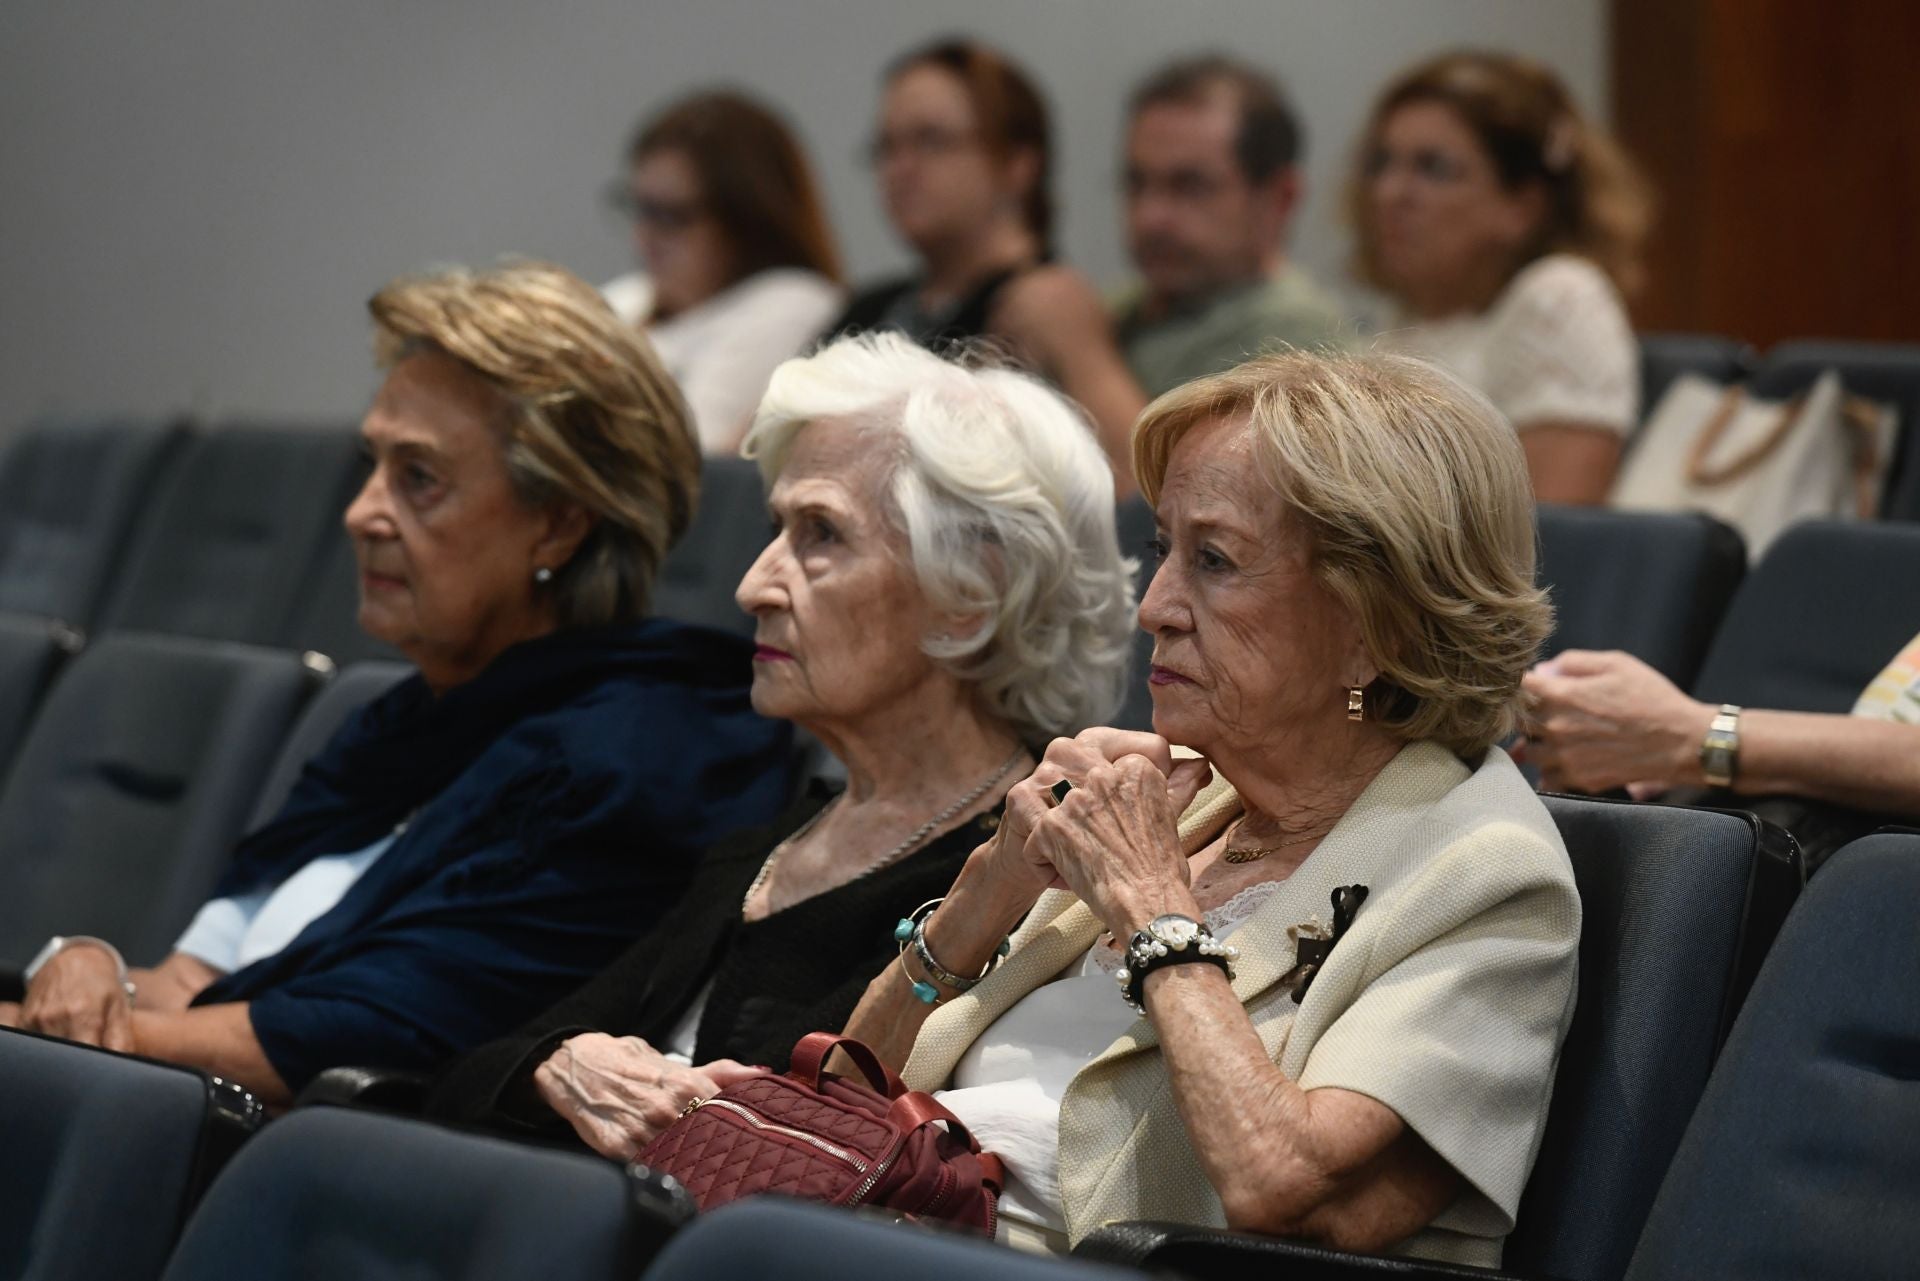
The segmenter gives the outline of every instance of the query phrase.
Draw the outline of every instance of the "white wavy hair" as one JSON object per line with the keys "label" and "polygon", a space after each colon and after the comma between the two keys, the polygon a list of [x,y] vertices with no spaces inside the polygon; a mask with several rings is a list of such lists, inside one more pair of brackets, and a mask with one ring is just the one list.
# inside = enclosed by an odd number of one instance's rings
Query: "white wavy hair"
{"label": "white wavy hair", "polygon": [[890,440],[891,472],[883,483],[890,524],[904,535],[915,581],[935,611],[979,616],[983,623],[968,635],[924,637],[923,652],[978,688],[988,707],[1033,743],[1106,721],[1120,704],[1134,620],[1133,565],[1116,545],[1113,474],[1085,419],[1069,401],[1037,379],[968,354],[945,359],[894,333],[873,333],[843,338],[777,367],[742,447],[770,487],[784,467],[797,433],[811,421],[846,421]]}

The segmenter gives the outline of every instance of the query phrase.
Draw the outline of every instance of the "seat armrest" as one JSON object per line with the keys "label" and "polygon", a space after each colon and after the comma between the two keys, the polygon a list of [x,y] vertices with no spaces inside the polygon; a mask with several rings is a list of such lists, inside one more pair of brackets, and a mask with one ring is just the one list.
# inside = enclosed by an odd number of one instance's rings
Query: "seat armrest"
{"label": "seat armrest", "polygon": [[355,1067],[338,1067],[319,1073],[296,1097],[294,1107],[333,1106],[376,1109],[416,1116],[423,1111],[431,1078],[425,1074],[394,1069]]}
{"label": "seat armrest", "polygon": [[1155,1221],[1130,1221],[1108,1224],[1084,1238],[1073,1250],[1074,1258],[1214,1281],[1257,1276],[1263,1281],[1452,1281],[1519,1281],[1514,1274],[1475,1267],[1406,1258],[1354,1254],[1300,1242],[1231,1230]]}

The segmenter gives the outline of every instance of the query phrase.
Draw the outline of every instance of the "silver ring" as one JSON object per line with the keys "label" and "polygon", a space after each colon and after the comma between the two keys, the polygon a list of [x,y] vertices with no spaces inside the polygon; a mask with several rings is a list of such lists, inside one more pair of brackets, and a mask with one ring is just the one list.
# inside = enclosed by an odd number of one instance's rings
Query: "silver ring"
{"label": "silver ring", "polygon": [[1064,802],[1067,795],[1071,790],[1073,786],[1069,780],[1063,778],[1055,783],[1049,790],[1055,807]]}

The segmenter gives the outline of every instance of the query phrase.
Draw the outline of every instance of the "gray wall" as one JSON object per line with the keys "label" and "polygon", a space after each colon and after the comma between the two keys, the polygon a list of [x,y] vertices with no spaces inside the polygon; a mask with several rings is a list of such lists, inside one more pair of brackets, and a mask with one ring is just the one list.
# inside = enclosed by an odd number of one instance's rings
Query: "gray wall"
{"label": "gray wall", "polygon": [[676,6],[596,0],[538,6],[491,0],[289,0],[60,3],[18,0],[0,9],[0,427],[40,413],[117,411],[356,418],[372,384],[362,301],[387,276],[439,261],[487,261],[509,251],[550,257],[597,281],[628,267],[627,236],[597,204],[635,115],[693,86],[724,79],[759,92],[790,110],[822,171],[844,250],[862,277],[901,264],[855,154],[869,131],[877,67],[904,46],[953,29],[976,33],[1013,51],[1042,81],[1057,112],[1065,255],[1107,285],[1125,275],[1113,197],[1121,96],[1131,80],[1170,53],[1227,47],[1281,72],[1308,124],[1312,204],[1296,235],[1296,255],[1331,280],[1345,247],[1332,207],[1339,171],[1370,94],[1397,66],[1441,47],[1482,42],[1525,51],[1558,66],[1585,105],[1604,109],[1605,0],[713,0]]}

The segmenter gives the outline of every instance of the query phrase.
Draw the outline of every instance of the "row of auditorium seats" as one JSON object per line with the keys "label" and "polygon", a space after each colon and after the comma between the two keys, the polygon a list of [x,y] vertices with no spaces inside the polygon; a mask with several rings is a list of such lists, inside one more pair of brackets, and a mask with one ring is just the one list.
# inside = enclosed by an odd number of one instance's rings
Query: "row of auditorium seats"
{"label": "row of auditorium seats", "polygon": [[[1750,819],[1719,813],[1553,798],[1585,903],[1582,982],[1542,1144],[1500,1273],[1377,1260],[1241,1233],[1149,1223],[1107,1225],[1081,1244],[1078,1261],[1036,1260],[937,1233],[771,1198],[684,1221],[686,1204],[643,1170],[365,1111],[304,1107],[246,1142],[222,1172],[214,1168],[261,1118],[197,1073],[16,1033],[0,1033],[0,1274],[25,1278],[105,1276],[193,1281],[242,1273],[300,1278],[437,1276],[465,1281],[632,1277],[668,1241],[644,1275],[659,1281],[909,1275],[932,1281],[984,1275],[1050,1281],[1143,1275],[1353,1277],[1560,1277],[1563,1281],[1894,1276],[1920,1251],[1920,1221],[1896,1201],[1920,1173],[1911,1137],[1920,1125],[1920,935],[1908,927],[1920,889],[1920,833],[1873,835],[1841,851],[1784,918],[1757,923],[1747,911],[1749,881],[1768,853],[1766,830]],[[1773,944],[1749,992],[1742,955]]]}
{"label": "row of auditorium seats", "polygon": [[[45,422],[16,436],[0,460],[0,612],[56,618],[81,631],[138,630],[323,652],[339,663],[392,656],[354,626],[356,583],[351,552],[338,521],[363,474],[356,433],[346,426],[229,425],[200,432],[172,422]],[[1779,344],[1764,359],[1732,340],[1696,335],[1648,335],[1642,340],[1643,382],[1647,406],[1683,371],[1747,385],[1758,395],[1783,398],[1807,387],[1824,369],[1837,369],[1850,391],[1896,405],[1902,432],[1882,504],[1887,518],[1920,519],[1920,346],[1802,341]],[[671,617],[741,632],[749,624],[733,604],[734,586],[764,545],[767,527],[757,470],[741,460],[713,460],[706,466],[701,504],[693,526],[660,573],[655,608]],[[1137,555],[1151,531],[1151,517],[1134,505],[1119,514],[1125,548]]]}
{"label": "row of auditorium seats", "polygon": [[[349,711],[391,683],[405,668],[391,663],[358,663],[328,682],[329,665],[293,651],[131,632],[108,632],[77,652],[71,631],[35,618],[0,617],[0,964],[21,962],[51,933],[91,932],[119,940],[142,963],[160,955],[213,883],[234,838],[277,808],[298,769]],[[1560,615],[1553,647],[1622,648],[1641,657],[1705,701],[1815,712],[1846,712],[1869,681],[1912,637],[1917,622],[1909,603],[1920,599],[1920,524],[1807,523],[1788,531],[1749,574],[1736,536],[1704,518],[1548,509],[1541,513],[1544,577]],[[1123,725],[1146,727],[1152,718],[1142,671],[1135,671]],[[1143,633],[1134,658],[1143,668],[1151,643]]]}

